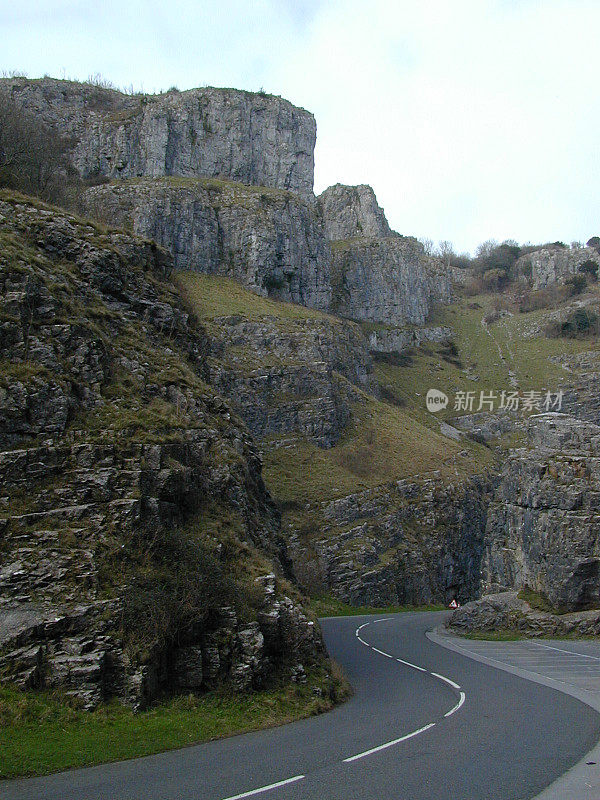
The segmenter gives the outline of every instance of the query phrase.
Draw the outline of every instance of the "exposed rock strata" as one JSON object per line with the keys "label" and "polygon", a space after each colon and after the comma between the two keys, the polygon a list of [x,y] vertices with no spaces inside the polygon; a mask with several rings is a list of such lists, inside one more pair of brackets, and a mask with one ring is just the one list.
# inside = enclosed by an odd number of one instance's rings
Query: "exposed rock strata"
{"label": "exposed rock strata", "polygon": [[559,615],[533,609],[526,601],[519,598],[516,592],[503,592],[486,596],[477,601],[469,602],[453,613],[447,623],[449,628],[458,633],[507,631],[526,636],[600,636],[600,611],[596,610],[573,612]]}
{"label": "exposed rock strata", "polygon": [[[323,653],[320,634],[279,576],[288,560],[276,511],[262,483],[260,460],[246,428],[208,383],[210,343],[203,329],[191,320],[167,278],[172,265],[166,253],[149,242],[95,227],[66,215],[4,196],[0,200],[0,450],[0,670],[22,686],[61,686],[90,706],[114,696],[138,708],[164,688],[199,689],[227,680],[239,689],[260,685],[273,673],[297,677]],[[177,587],[186,585],[192,598],[181,604]],[[169,584],[176,563],[178,580]]]}
{"label": "exposed rock strata", "polygon": [[418,347],[428,343],[443,343],[448,342],[453,338],[452,329],[446,326],[416,327],[407,328],[388,326],[382,326],[368,332],[369,349],[375,353],[399,353],[409,348]]}
{"label": "exposed rock strata", "polygon": [[290,531],[290,552],[299,580],[314,590],[327,590],[346,602],[357,605],[422,604],[458,599],[463,600],[478,596],[487,507],[486,499],[492,487],[490,478],[476,477],[450,486],[438,478],[405,480],[323,503],[320,511],[324,520],[323,528],[307,537]]}
{"label": "exposed rock strata", "polygon": [[131,181],[89,188],[83,196],[83,211],[113,224],[128,227],[140,235],[151,238],[169,250],[177,267],[235,278],[256,293],[326,310],[331,304],[330,262],[329,247],[324,235],[321,218],[316,207],[290,192],[241,185],[226,181],[174,179]]}
{"label": "exposed rock strata", "polygon": [[365,185],[352,186],[336,184],[327,189],[317,198],[323,214],[325,233],[330,241],[360,237],[385,238],[393,235],[386,218],[383,209],[379,206],[372,187]]}
{"label": "exposed rock strata", "polygon": [[534,289],[539,289],[553,284],[562,283],[567,279],[578,272],[579,266],[589,259],[600,265],[600,256],[594,248],[588,247],[569,248],[561,246],[546,246],[518,258],[514,269],[526,279],[530,280]]}
{"label": "exposed rock strata", "polygon": [[494,592],[500,589],[529,587],[546,597],[554,607],[564,610],[574,610],[600,604],[600,522],[599,509],[600,487],[600,427],[562,414],[546,414],[530,419],[528,447],[513,451],[505,463],[501,482],[490,508],[486,537],[486,552],[484,560],[484,585],[487,592]]}
{"label": "exposed rock strata", "polygon": [[438,261],[426,255],[420,242],[411,237],[394,236],[382,239],[358,238],[334,242],[332,246],[332,274],[333,290],[332,309],[341,316],[363,321],[378,322],[397,326],[407,324],[424,325],[435,303],[449,303],[452,297],[451,277],[449,271]]}
{"label": "exposed rock strata", "polygon": [[279,97],[230,89],[200,88],[182,92],[175,90],[159,95],[130,95],[98,86],[48,78],[36,81],[15,78],[0,80],[0,90],[8,91],[25,108],[73,140],[72,162],[83,178],[115,178],[177,176],[226,178],[245,184],[260,185],[292,191],[308,198],[312,195],[316,125],[313,115]]}
{"label": "exposed rock strata", "polygon": [[359,389],[370,389],[372,382],[372,362],[362,333],[357,325],[325,317],[319,317],[281,321],[274,317],[253,320],[237,317],[220,318],[211,321],[211,380],[221,393],[228,398],[254,435],[260,438],[289,434],[306,437],[322,447],[331,447],[339,441],[351,417],[351,404],[361,400]]}

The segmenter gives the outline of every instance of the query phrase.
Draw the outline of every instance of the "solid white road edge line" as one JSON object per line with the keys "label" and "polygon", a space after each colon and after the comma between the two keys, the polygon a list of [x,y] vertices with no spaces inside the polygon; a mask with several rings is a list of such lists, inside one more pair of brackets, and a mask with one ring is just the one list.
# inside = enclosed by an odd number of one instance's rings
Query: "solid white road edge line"
{"label": "solid white road edge line", "polygon": [[299,775],[294,777],[250,791],[225,798],[223,800],[241,800],[244,798],[250,797],[282,786],[297,782],[305,778],[305,775]]}
{"label": "solid white road edge line", "polygon": [[436,723],[431,723],[419,729],[394,740],[360,753],[348,758],[344,759],[344,763],[349,763],[393,746],[413,737],[430,729],[435,726]]}
{"label": "solid white road edge line", "polygon": [[454,688],[458,690],[460,690],[460,686],[450,679],[444,676],[434,672],[429,673],[433,676],[438,678],[444,681]]}
{"label": "solid white road edge line", "polygon": [[462,690],[460,693],[460,699],[458,703],[448,712],[443,717],[449,717],[461,708],[464,703],[466,698],[465,694]]}

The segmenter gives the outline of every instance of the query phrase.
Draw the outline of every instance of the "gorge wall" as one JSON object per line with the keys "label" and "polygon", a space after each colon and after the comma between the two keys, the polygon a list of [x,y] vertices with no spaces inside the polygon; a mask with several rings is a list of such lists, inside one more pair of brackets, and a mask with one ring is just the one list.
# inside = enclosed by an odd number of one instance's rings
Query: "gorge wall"
{"label": "gorge wall", "polygon": [[527,446],[514,451],[505,464],[500,485],[490,507],[486,535],[486,549],[483,565],[484,590],[488,592],[528,588],[540,593],[557,609],[573,611],[600,604],[600,520],[598,508],[600,427],[565,414],[551,414],[531,419],[529,424]]}
{"label": "gorge wall", "polygon": [[[499,424],[482,437],[476,422],[460,431],[424,417],[424,409],[405,409],[402,393],[383,385],[378,367],[403,350],[452,342],[453,327],[431,322],[432,310],[453,300],[452,271],[413,238],[392,231],[370,187],[334,185],[317,197],[312,194],[315,128],[313,116],[279,98],[229,90],[203,89],[134,98],[112,90],[62,81],[0,80],[0,88],[71,140],[72,163],[82,177],[81,210],[118,232],[6,196],[0,220],[8,259],[1,262],[4,295],[0,340],[7,369],[0,391],[3,490],[0,645],[21,685],[65,685],[92,704],[115,695],[139,707],[166,685],[206,689],[225,678],[239,688],[262,685],[270,674],[296,678],[323,657],[320,636],[286,577],[314,595],[329,594],[356,605],[468,600],[484,590],[527,585],[567,606],[595,602],[599,579],[595,539],[596,453],[577,441],[578,426],[569,422],[555,441],[548,431],[506,458],[501,475],[488,451]],[[151,541],[158,571],[163,550],[222,577],[226,603],[199,597],[197,618],[176,620],[177,641],[155,635],[141,649],[124,634],[141,542]],[[584,251],[563,264],[542,249],[528,255],[534,288],[576,272]],[[442,373],[453,362],[461,380],[479,380],[476,367],[448,345],[434,366]],[[593,388],[585,395],[567,392],[565,409],[594,426]],[[127,557],[116,586],[106,580],[123,550]],[[176,543],[163,537],[170,527],[178,532]],[[192,543],[201,541],[202,567]],[[592,426],[583,433],[595,447]]]}
{"label": "gorge wall", "polygon": [[591,247],[581,247],[569,248],[563,245],[547,245],[520,257],[515,264],[516,271],[532,284],[532,289],[539,289],[562,283],[567,279],[578,273],[579,267],[588,260],[600,265],[600,257],[597,250]]}
{"label": "gorge wall", "polygon": [[84,179],[178,176],[224,178],[245,184],[260,185],[292,191],[306,197],[312,195],[316,126],[313,115],[279,97],[230,89],[199,88],[183,92],[174,90],[158,95],[128,95],[101,86],[47,78],[33,81],[23,78],[3,79],[1,85],[22,107],[72,140],[72,162]]}
{"label": "gorge wall", "polygon": [[82,194],[81,211],[126,227],[165,246],[173,255],[177,267],[232,276],[257,293],[299,303],[352,318],[400,326],[424,323],[434,304],[451,300],[450,274],[441,263],[427,257],[418,241],[393,234],[370,186],[333,186],[316,199],[312,193],[316,128],[313,116],[278,97],[233,90],[208,88],[157,95],[127,95],[103,87],[45,78],[36,82],[18,78],[0,80],[0,89],[71,142],[71,160],[84,182],[95,184]]}
{"label": "gorge wall", "polygon": [[321,663],[324,651],[318,627],[305,612],[285,576],[292,577],[277,510],[263,484],[259,455],[247,429],[210,383],[208,335],[186,311],[168,277],[172,269],[171,257],[156,245],[2,193],[0,203],[0,673],[25,688],[60,687],[91,707],[114,696],[137,709],[165,690],[206,690],[226,681],[239,690],[260,686],[277,676],[300,681],[311,666]]}

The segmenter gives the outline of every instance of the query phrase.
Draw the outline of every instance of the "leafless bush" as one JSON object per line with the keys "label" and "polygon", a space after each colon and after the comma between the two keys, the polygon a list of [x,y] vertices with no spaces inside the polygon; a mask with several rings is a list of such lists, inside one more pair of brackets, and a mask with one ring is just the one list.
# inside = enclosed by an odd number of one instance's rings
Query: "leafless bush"
{"label": "leafless bush", "polygon": [[564,287],[554,286],[532,291],[525,291],[518,295],[516,299],[516,304],[519,312],[524,313],[544,309],[554,308],[565,298],[566,294]]}
{"label": "leafless bush", "polygon": [[0,91],[0,186],[13,189],[38,196],[44,200],[55,202],[60,200],[68,183],[74,180],[74,173],[67,160],[68,142],[56,132],[45,126],[24,110],[4,91]]}

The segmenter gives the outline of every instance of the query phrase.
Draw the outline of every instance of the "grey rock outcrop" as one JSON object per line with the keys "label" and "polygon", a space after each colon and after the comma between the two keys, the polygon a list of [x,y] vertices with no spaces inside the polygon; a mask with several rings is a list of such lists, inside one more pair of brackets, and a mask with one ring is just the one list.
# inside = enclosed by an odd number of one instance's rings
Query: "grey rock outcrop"
{"label": "grey rock outcrop", "polygon": [[379,205],[372,187],[365,185],[350,186],[341,184],[335,184],[327,189],[318,196],[318,201],[322,210],[326,234],[329,240],[347,239],[359,237],[385,238],[393,235],[386,218],[383,210]]}
{"label": "grey rock outcrop", "polygon": [[368,332],[369,349],[375,353],[399,353],[407,349],[420,346],[427,343],[443,343],[451,341],[453,337],[452,328],[445,326],[417,327],[407,328],[391,326],[382,326]]}
{"label": "grey rock outcrop", "polygon": [[312,196],[316,126],[313,115],[279,97],[231,89],[203,88],[181,91],[173,90],[161,95],[130,95],[98,86],[48,78],[34,81],[22,78],[0,80],[0,90],[7,91],[25,108],[73,140],[72,162],[83,178],[112,178],[177,176],[225,178],[245,184],[262,185],[291,191],[307,197]]}
{"label": "grey rock outcrop", "polygon": [[494,592],[502,589],[527,587],[545,596],[556,609],[572,611],[600,604],[600,426],[562,414],[543,414],[530,419],[528,447],[513,451],[505,463],[501,481],[489,511],[483,572],[485,592]]}
{"label": "grey rock outcrop", "polygon": [[553,246],[546,246],[520,257],[515,264],[515,270],[523,277],[531,282],[533,289],[537,289],[563,282],[567,279],[578,272],[580,265],[589,260],[600,266],[600,257],[597,251],[590,247],[571,248],[555,245]]}
{"label": "grey rock outcrop", "polygon": [[441,601],[448,602],[454,598],[465,600],[478,595],[487,510],[487,499],[493,485],[489,477],[479,476],[454,484],[446,484],[438,477],[424,479],[404,480],[323,503],[321,510],[323,524],[317,536],[312,531],[310,537],[289,530],[289,552],[300,580],[314,590],[329,591],[342,600],[355,605],[424,604]]}
{"label": "grey rock outcrop", "polygon": [[[167,253],[153,244],[5,194],[0,197],[0,234],[7,245],[0,260],[0,608],[0,671],[21,687],[61,687],[91,707],[114,696],[138,709],[164,689],[205,689],[227,680],[239,689],[258,686],[277,674],[289,680],[322,658],[323,647],[318,628],[290,595],[282,576],[288,562],[278,514],[262,482],[260,458],[247,430],[210,384],[209,336],[187,313],[168,277],[173,266]],[[267,572],[251,587],[234,577],[243,563],[251,576]],[[228,532],[227,547],[218,539],[222,524]]]}
{"label": "grey rock outcrop", "polygon": [[265,317],[255,320],[238,317],[219,317],[208,323],[211,339],[211,381],[230,402],[254,435],[260,438],[276,435],[304,436],[322,447],[331,447],[338,442],[351,418],[351,403],[362,402],[358,389],[369,390],[372,383],[372,362],[362,333],[357,325],[322,315],[295,319]]}
{"label": "grey rock outcrop", "polygon": [[176,267],[235,278],[256,293],[326,310],[331,302],[330,262],[329,247],[324,235],[321,217],[316,206],[289,192],[222,181],[173,178],[122,182],[87,189],[82,198],[82,208],[87,213],[116,225],[124,226],[161,244],[172,253]]}
{"label": "grey rock outcrop", "polygon": [[441,262],[426,255],[422,244],[412,237],[395,236],[382,239],[360,239],[340,240],[332,243],[332,275],[333,289],[332,310],[342,316],[363,321],[378,322],[398,326],[405,324],[424,325],[435,303],[449,303],[452,297],[452,285],[450,273]]}
{"label": "grey rock outcrop", "polygon": [[506,631],[525,636],[598,636],[600,632],[600,611],[594,610],[566,613],[559,615],[534,609],[524,600],[519,598],[517,592],[503,592],[486,596],[477,601],[470,602],[455,611],[447,622],[449,628],[458,633],[487,632]]}

